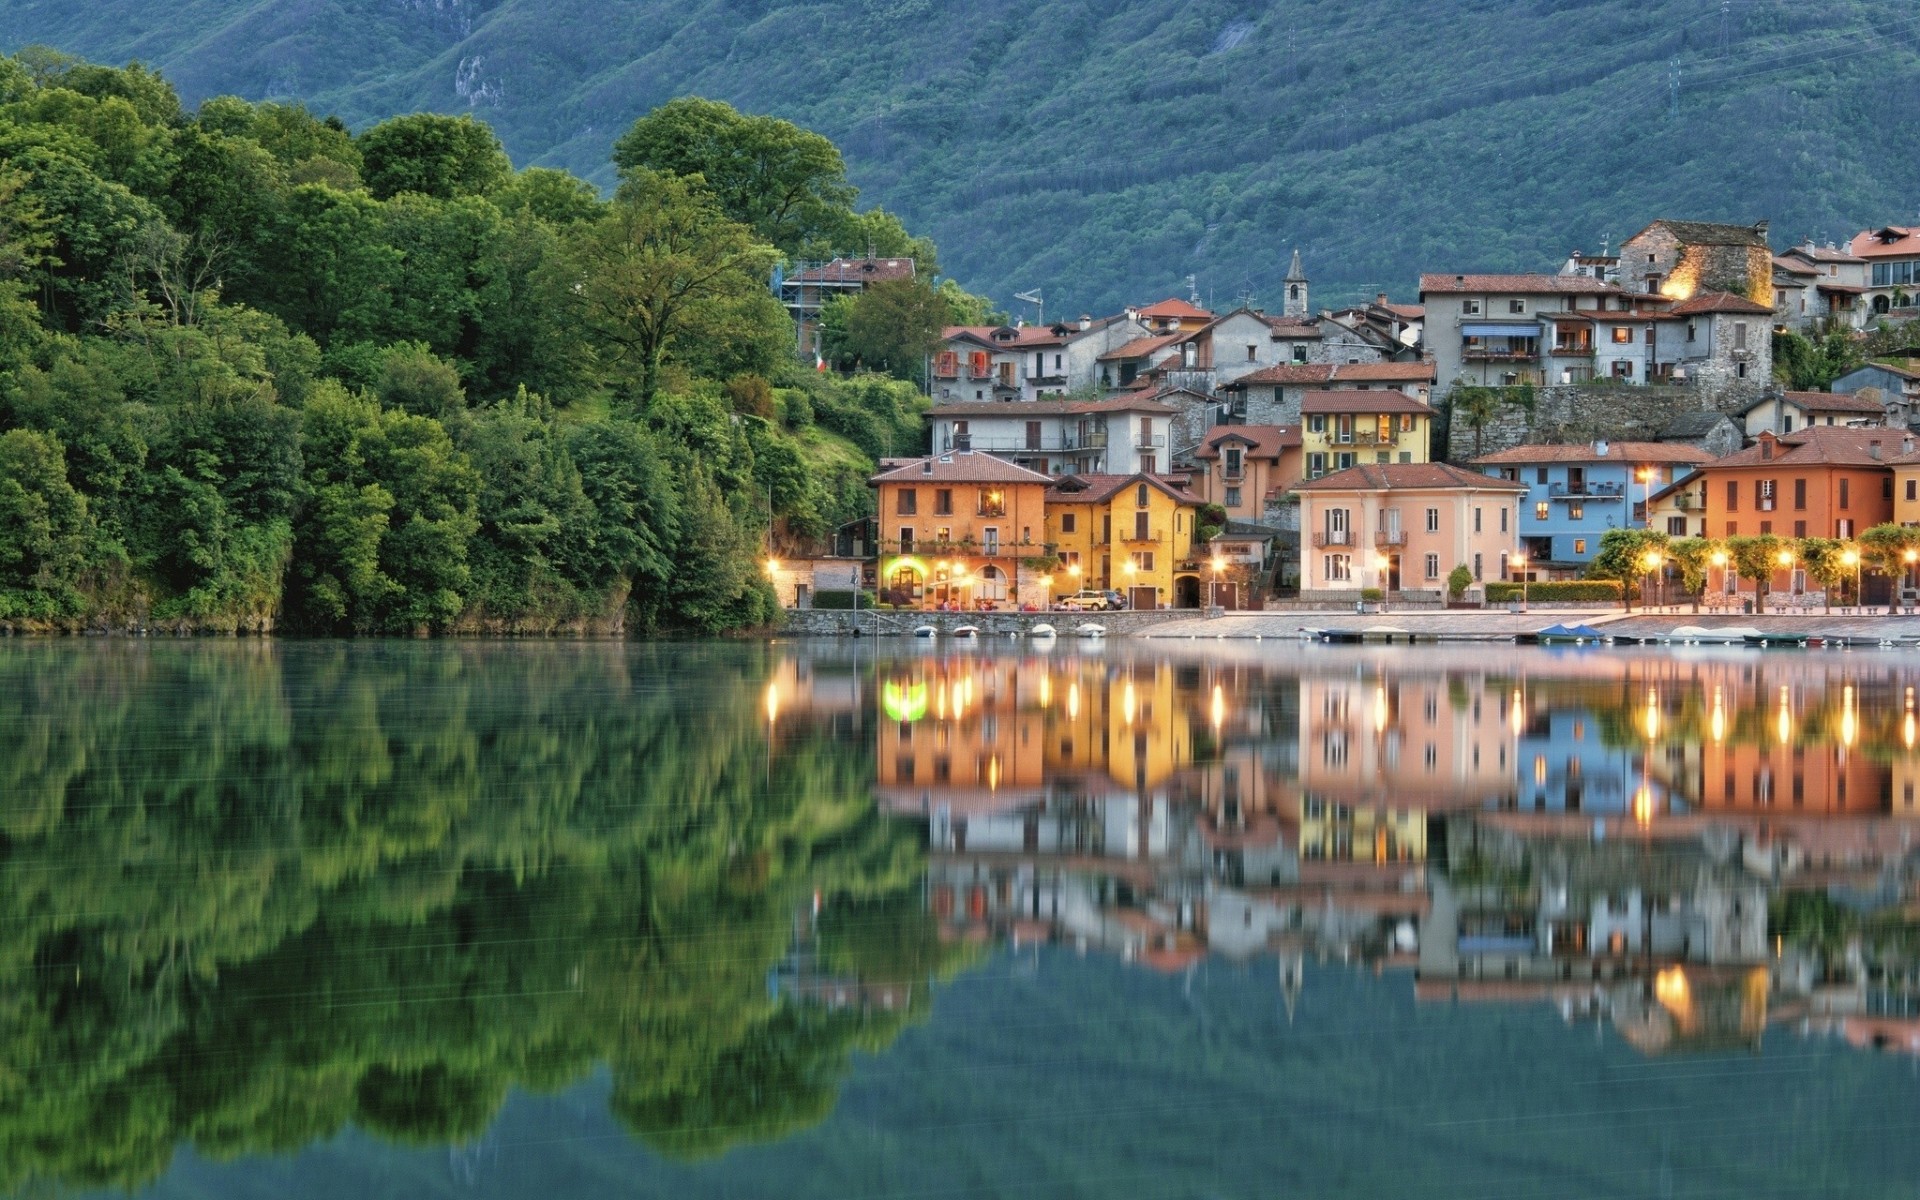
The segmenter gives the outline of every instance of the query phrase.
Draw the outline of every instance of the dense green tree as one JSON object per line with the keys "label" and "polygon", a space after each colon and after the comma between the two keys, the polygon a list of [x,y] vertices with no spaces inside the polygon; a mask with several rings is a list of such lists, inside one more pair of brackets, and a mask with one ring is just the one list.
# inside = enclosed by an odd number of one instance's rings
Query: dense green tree
{"label": "dense green tree", "polygon": [[384,200],[407,192],[440,199],[484,195],[507,183],[513,168],[492,129],[466,115],[452,116],[430,113],[415,113],[382,121],[355,139],[361,158],[361,174],[374,197]]}
{"label": "dense green tree", "polygon": [[567,266],[572,284],[562,292],[605,367],[630,381],[634,401],[644,411],[660,388],[662,371],[680,338],[730,311],[745,295],[764,291],[764,278],[774,259],[771,251],[755,241],[747,227],[723,216],[712,200],[679,178],[652,172],[631,172],[606,217],[580,228],[569,241]]}
{"label": "dense green tree", "polygon": [[844,327],[836,353],[869,368],[887,372],[899,378],[919,378],[924,371],[926,358],[940,345],[942,329],[948,323],[949,307],[946,299],[920,279],[879,281],[845,302]]}
{"label": "dense green tree", "polygon": [[847,183],[841,154],[826,138],[775,117],[742,114],[726,103],[690,96],[672,100],[637,120],[614,144],[613,160],[627,183],[643,182],[652,173],[699,179],[726,217],[749,227],[760,237],[790,255],[811,244],[845,242],[856,190]]}
{"label": "dense green tree", "polygon": [[84,561],[90,534],[86,501],[68,482],[62,445],[51,435],[16,428],[0,435],[0,611],[8,615],[55,615],[47,612],[33,612],[37,597],[69,610],[79,599],[73,585]]}

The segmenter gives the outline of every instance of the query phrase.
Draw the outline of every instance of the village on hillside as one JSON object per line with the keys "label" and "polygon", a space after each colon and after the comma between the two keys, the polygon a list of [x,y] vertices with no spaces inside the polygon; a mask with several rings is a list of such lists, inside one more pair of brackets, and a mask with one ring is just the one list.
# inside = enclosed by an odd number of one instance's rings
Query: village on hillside
{"label": "village on hillside", "polygon": [[[816,543],[777,544],[768,569],[787,608],[842,607],[851,601],[920,609],[1026,611],[1051,609],[1484,604],[1488,585],[1585,579],[1609,530],[1637,530],[1692,546],[1698,561],[1647,558],[1645,583],[1734,609],[1821,601],[1829,583],[1858,603],[1894,603],[1916,592],[1914,546],[1853,545],[1874,527],[1920,525],[1920,455],[1909,427],[1920,418],[1920,345],[1867,359],[1819,391],[1792,390],[1775,369],[1775,337],[1858,339],[1920,316],[1920,227],[1864,230],[1845,246],[1805,244],[1774,252],[1764,220],[1751,226],[1658,219],[1608,253],[1570,253],[1556,271],[1515,274],[1424,272],[1414,297],[1315,311],[1302,255],[1294,250],[1278,314],[1246,304],[1222,314],[1178,295],[1101,317],[946,328],[927,366],[929,457],[884,462],[873,479],[875,515]],[[823,304],[880,280],[912,275],[913,261],[843,259],[791,274],[776,285],[810,354]],[[1851,550],[1852,582],[1818,547],[1829,539]]]}

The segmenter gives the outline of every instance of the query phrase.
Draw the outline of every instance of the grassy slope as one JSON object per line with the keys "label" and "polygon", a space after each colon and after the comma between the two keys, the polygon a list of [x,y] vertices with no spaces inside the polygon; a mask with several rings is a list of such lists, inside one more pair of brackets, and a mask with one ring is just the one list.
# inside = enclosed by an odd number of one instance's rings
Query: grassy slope
{"label": "grassy slope", "polygon": [[[1841,0],[1815,8],[1778,0],[1736,3],[1724,33],[1714,0],[1432,0],[1379,6],[1316,0],[1257,6],[1234,0],[934,4],[933,0],[364,0],[193,0],[181,7],[149,0],[0,0],[0,45],[42,41],[108,61],[137,55],[166,69],[188,94],[295,95],[361,123],[398,110],[463,108],[458,75],[499,89],[475,110],[498,126],[518,161],[562,164],[605,180],[606,145],[640,111],[689,90],[802,120],[840,141],[866,194],[937,237],[949,272],[1005,301],[1016,288],[1043,286],[1060,312],[1170,292],[1189,271],[1220,305],[1247,288],[1273,302],[1290,246],[1302,246],[1324,302],[1387,289],[1406,296],[1419,269],[1546,267],[1563,251],[1626,235],[1655,214],[1775,222],[1776,242],[1913,216],[1910,198],[1920,180],[1920,126],[1885,118],[1920,104],[1920,17],[1894,0]],[[1682,68],[1679,119],[1667,116],[1669,60]]]}

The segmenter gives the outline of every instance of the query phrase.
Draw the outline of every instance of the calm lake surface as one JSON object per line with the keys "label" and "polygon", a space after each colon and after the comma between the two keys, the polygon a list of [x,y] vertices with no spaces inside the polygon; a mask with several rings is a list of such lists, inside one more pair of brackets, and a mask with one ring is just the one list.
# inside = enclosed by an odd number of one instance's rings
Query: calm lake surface
{"label": "calm lake surface", "polygon": [[1131,645],[709,645],[113,641],[0,643],[0,1196],[301,1197],[1485,1197],[1911,1197],[1920,1169],[1920,918],[1913,873],[1920,654],[1900,652]]}

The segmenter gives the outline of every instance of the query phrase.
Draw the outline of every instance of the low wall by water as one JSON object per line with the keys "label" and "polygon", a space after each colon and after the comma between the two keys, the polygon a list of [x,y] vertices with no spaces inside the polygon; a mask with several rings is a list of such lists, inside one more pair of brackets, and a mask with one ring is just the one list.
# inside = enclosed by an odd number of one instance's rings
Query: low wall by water
{"label": "low wall by water", "polygon": [[1097,612],[968,613],[861,611],[808,609],[787,611],[775,632],[779,636],[853,636],[857,628],[859,636],[904,636],[920,625],[934,624],[946,636],[963,623],[976,626],[989,636],[1026,635],[1034,624],[1050,623],[1062,637],[1070,637],[1080,624],[1091,622],[1105,626],[1110,636],[1126,636],[1146,628],[1171,622],[1205,617],[1208,610],[1168,610]]}

